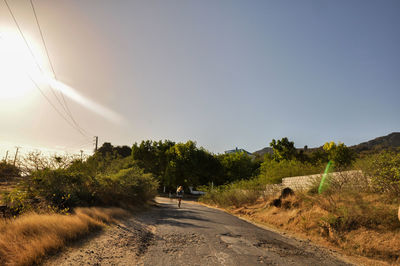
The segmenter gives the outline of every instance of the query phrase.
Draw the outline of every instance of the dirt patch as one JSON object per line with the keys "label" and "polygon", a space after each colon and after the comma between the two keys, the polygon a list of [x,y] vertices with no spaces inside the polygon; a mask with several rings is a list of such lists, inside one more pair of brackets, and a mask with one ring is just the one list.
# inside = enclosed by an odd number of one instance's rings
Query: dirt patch
{"label": "dirt patch", "polygon": [[69,247],[62,252],[48,259],[44,265],[134,265],[138,263],[138,258],[144,254],[154,239],[155,229],[144,224],[132,217],[121,222],[114,226],[108,227],[105,231],[100,234],[95,235],[89,239],[82,240]]}

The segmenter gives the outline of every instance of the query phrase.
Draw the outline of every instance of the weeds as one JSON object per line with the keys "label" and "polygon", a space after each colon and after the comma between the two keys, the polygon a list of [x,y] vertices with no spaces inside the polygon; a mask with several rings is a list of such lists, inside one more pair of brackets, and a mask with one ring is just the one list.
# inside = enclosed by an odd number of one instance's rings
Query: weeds
{"label": "weeds", "polygon": [[121,218],[130,215],[127,211],[117,208],[77,208],[74,213],[69,215],[53,214],[45,214],[47,215],[33,213],[25,214],[15,219],[0,219],[0,265],[30,265],[39,263],[45,255],[57,251],[69,242],[84,236],[93,231],[101,229],[107,224],[115,222],[115,219]]}

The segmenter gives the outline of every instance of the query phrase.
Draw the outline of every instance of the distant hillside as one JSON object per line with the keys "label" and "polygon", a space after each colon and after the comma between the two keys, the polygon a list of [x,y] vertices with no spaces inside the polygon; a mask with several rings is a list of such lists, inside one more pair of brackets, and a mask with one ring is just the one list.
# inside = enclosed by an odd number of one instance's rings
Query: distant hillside
{"label": "distant hillside", "polygon": [[400,132],[394,132],[386,136],[379,137],[369,141],[361,143],[357,145],[351,146],[352,149],[359,153],[364,152],[374,152],[386,149],[391,149],[400,147]]}
{"label": "distant hillside", "polygon": [[260,157],[267,153],[272,154],[273,154],[273,149],[270,147],[266,147],[262,149],[257,151],[253,152],[253,155],[260,156]]}
{"label": "distant hillside", "polygon": [[[371,153],[380,151],[386,149],[391,149],[400,148],[400,132],[394,132],[386,136],[379,137],[369,141],[361,143],[357,145],[350,146],[351,149],[358,153]],[[273,154],[272,148],[266,147],[253,153],[254,155],[258,156],[262,156],[267,153]],[[314,148],[308,148],[308,152],[314,151],[318,149],[322,149],[322,146]],[[303,150],[303,148],[298,148],[298,150]]]}

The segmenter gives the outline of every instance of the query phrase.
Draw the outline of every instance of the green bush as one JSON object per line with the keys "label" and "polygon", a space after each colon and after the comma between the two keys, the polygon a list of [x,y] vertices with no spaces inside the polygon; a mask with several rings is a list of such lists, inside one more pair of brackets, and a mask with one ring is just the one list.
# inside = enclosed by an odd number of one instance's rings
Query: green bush
{"label": "green bush", "polygon": [[27,212],[28,211],[32,210],[33,207],[30,200],[31,197],[28,192],[29,191],[17,189],[14,189],[9,192],[5,193],[4,194],[4,201],[7,206],[15,213]]}
{"label": "green bush", "polygon": [[276,184],[282,182],[282,178],[287,177],[300,176],[305,175],[318,174],[322,173],[324,169],[324,165],[321,164],[315,165],[305,162],[304,163],[296,160],[284,160],[280,161],[270,160],[265,160],[261,165],[260,173],[259,177],[260,179],[260,183],[269,184]]}
{"label": "green bush", "polygon": [[74,172],[64,169],[58,169],[54,170],[47,169],[41,170],[32,173],[30,184],[31,185],[30,190],[34,195],[44,199],[53,205],[62,208],[66,208],[78,206],[88,205],[95,202],[95,181],[88,175],[86,175],[81,172]]}
{"label": "green bush", "polygon": [[100,176],[99,179],[100,190],[98,194],[99,200],[105,204],[109,203],[117,204],[121,202],[130,203],[144,202],[152,198],[157,194],[158,182],[153,178],[152,174],[145,174],[141,168],[135,166],[130,168],[121,170],[115,174]]}
{"label": "green bush", "polygon": [[219,186],[214,189],[203,187],[203,191],[206,191],[206,194],[201,197],[200,201],[224,207],[232,206],[239,207],[245,204],[250,204],[256,202],[258,198],[262,195],[264,188],[263,184],[260,183],[258,178],[254,178],[249,180],[241,180],[230,184],[224,185]]}
{"label": "green bush", "polygon": [[158,184],[151,174],[144,174],[142,169],[135,165],[127,169],[122,169],[115,173],[107,174],[100,174],[93,176],[86,172],[84,167],[79,172],[79,163],[74,163],[70,169],[59,169],[53,170],[47,169],[35,171],[21,183],[16,189],[5,195],[5,201],[7,205],[18,213],[26,211],[35,208],[40,208],[44,207],[59,210],[67,210],[77,206],[109,205],[134,204],[140,202],[144,202],[154,197],[158,188]]}
{"label": "green bush", "polygon": [[391,151],[385,151],[378,154],[372,155],[363,159],[358,161],[357,165],[371,180],[371,186],[377,191],[390,194],[390,195],[399,196],[400,194],[400,153]]}

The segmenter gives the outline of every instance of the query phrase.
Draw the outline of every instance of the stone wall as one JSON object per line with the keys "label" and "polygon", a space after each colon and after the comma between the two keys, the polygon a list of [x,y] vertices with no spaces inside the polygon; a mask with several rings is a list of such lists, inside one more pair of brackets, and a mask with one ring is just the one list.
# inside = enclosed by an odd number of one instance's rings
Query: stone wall
{"label": "stone wall", "polygon": [[[281,184],[267,185],[266,189],[264,194],[273,194],[282,189],[288,187],[294,190],[303,190],[308,189],[316,182],[320,182],[321,178],[322,178],[322,174],[316,174],[314,175],[301,176],[289,177],[283,178]],[[334,180],[336,184],[345,184],[352,180],[358,182],[364,180],[363,176],[361,171],[352,170],[354,171],[347,171],[330,173],[329,176]],[[353,183],[355,182],[350,182]]]}

